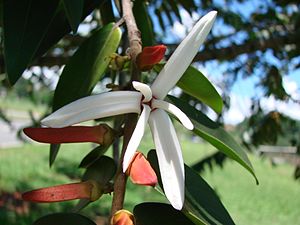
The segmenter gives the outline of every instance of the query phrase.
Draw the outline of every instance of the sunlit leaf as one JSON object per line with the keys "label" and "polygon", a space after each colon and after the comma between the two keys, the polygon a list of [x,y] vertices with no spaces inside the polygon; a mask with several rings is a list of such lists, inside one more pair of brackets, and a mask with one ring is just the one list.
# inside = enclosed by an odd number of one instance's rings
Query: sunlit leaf
{"label": "sunlit leaf", "polygon": [[147,202],[149,203],[142,203],[138,205],[135,206],[134,209],[133,213],[135,217],[137,225],[160,225],[158,224],[165,225],[194,225],[194,223],[189,220],[183,213],[177,210],[176,210],[170,205],[162,203],[153,203]]}
{"label": "sunlit leaf", "polygon": [[[211,83],[200,71],[195,68],[191,66],[190,65],[181,78],[177,83],[177,86],[181,88],[184,92],[196,98],[204,103],[210,107],[216,112],[219,113],[222,111],[223,103],[221,96],[218,93],[214,87]],[[163,68],[164,64],[160,64],[155,66],[155,71],[159,71]]]}
{"label": "sunlit leaf", "polygon": [[[103,75],[110,61],[111,54],[115,52],[119,44],[121,37],[121,32],[120,28],[115,28],[113,23],[111,23],[97,31],[83,43],[71,58],[67,65],[65,66],[57,86],[54,94],[53,107],[54,111],[66,104],[85,96],[89,95],[99,80]],[[58,149],[53,147],[54,151],[50,150],[51,165],[54,162]]]}
{"label": "sunlit leaf", "polygon": [[257,183],[259,182],[256,177],[252,166],[244,150],[225,130],[215,122],[211,120],[204,114],[188,104],[177,98],[172,96],[168,96],[169,101],[174,104],[182,110],[191,120],[195,127],[193,131],[194,133],[210,143],[229,157],[236,161],[250,172],[254,177]]}
{"label": "sunlit leaf", "polygon": [[55,214],[50,214],[42,217],[37,220],[32,224],[35,225],[58,225],[62,224],[67,225],[65,224],[80,225],[97,225],[93,221],[86,217],[79,214],[73,213],[53,213]]}
{"label": "sunlit leaf", "polygon": [[[185,200],[184,205],[182,211],[187,217],[197,225],[208,224],[234,224],[229,214],[212,188],[207,184],[205,180],[194,171],[185,164]],[[157,157],[155,150],[151,150],[148,154],[148,159],[156,172],[160,181],[160,175]],[[161,187],[162,185],[161,181],[160,183]]]}
{"label": "sunlit leaf", "polygon": [[83,7],[84,0],[62,0],[64,7],[69,23],[72,28],[73,32],[76,33],[82,17]]}
{"label": "sunlit leaf", "polygon": [[71,58],[65,67],[61,75],[54,95],[53,106],[53,110],[56,110],[66,104],[85,96],[89,95],[99,80],[103,75],[110,61],[110,57],[116,50],[119,45],[121,37],[121,32],[120,28],[114,27],[114,23],[111,23],[102,28],[97,31],[81,45]]}

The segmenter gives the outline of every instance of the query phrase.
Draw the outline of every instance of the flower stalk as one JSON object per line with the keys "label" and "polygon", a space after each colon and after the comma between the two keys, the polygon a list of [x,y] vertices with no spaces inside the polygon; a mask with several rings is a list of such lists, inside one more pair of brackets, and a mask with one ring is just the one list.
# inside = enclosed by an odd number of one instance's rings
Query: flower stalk
{"label": "flower stalk", "polygon": [[[122,164],[126,149],[128,144],[136,125],[137,119],[137,114],[128,114],[125,122],[124,131],[123,145],[117,172],[114,185],[114,191],[113,198],[112,202],[111,215],[114,215],[117,211],[122,209],[123,207],[125,195],[126,186],[126,182],[127,178],[125,173],[123,173]],[[125,21],[128,33],[128,37],[130,49],[129,54],[132,61],[131,66],[132,64],[131,73],[131,80],[135,80],[140,81],[140,72],[136,64],[136,60],[137,56],[141,53],[142,49],[140,31],[138,30],[132,10],[132,2],[129,0],[122,0],[123,17]]]}

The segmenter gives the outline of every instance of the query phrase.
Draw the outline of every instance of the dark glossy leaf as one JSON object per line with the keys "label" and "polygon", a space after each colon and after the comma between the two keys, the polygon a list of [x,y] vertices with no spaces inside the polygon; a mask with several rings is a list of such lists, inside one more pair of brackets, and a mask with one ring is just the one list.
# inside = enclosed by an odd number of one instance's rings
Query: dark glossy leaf
{"label": "dark glossy leaf", "polygon": [[197,110],[188,104],[179,99],[172,96],[168,96],[169,101],[174,104],[182,110],[192,121],[194,125],[194,129],[193,132],[204,139],[210,143],[229,157],[235,160],[250,172],[254,177],[257,183],[259,182],[256,177],[252,166],[244,150],[225,130],[215,122],[211,120],[204,114],[200,111]]}
{"label": "dark glossy leaf", "polygon": [[[57,11],[56,15],[49,26],[47,33],[43,39],[34,57],[35,58],[37,58],[41,56],[50,48],[56,43],[65,35],[72,31],[63,8],[62,8],[58,11]],[[104,1],[105,0],[85,0],[84,2],[83,13],[83,17],[82,15],[81,21],[88,15],[97,7],[101,4],[100,3]]]}
{"label": "dark glossy leaf", "polygon": [[93,180],[97,181],[100,185],[102,187],[106,185],[113,177],[115,174],[117,167],[116,169],[116,165],[113,159],[109,157],[105,156],[100,157],[100,158],[87,168],[82,178],[82,181]]}
{"label": "dark glossy leaf", "polygon": [[[48,1],[28,0],[20,1],[12,0],[3,2],[3,12],[4,42],[5,56],[6,70],[10,83],[13,85],[19,78],[32,61],[42,55],[51,47],[60,40],[63,36],[71,31],[65,14],[63,8],[59,6],[59,0]],[[82,20],[97,6],[100,4],[101,0],[85,0]]]}
{"label": "dark glossy leaf", "polygon": [[107,151],[108,147],[106,146],[99,146],[95,148],[84,157],[79,166],[81,168],[86,168],[93,164],[96,161]]}
{"label": "dark glossy leaf", "polygon": [[69,224],[76,225],[97,225],[93,221],[86,217],[79,214],[73,213],[53,213],[55,214],[50,214],[42,217],[37,220],[32,224],[35,225],[65,225]]}
{"label": "dark glossy leaf", "polygon": [[140,30],[141,34],[142,42],[143,46],[152,46],[154,43],[154,36],[153,29],[150,17],[149,17],[145,1],[141,0],[136,0],[135,2],[134,0],[134,5],[133,9],[134,17],[135,17],[138,28]]}
{"label": "dark glossy leaf", "polygon": [[69,61],[65,67],[61,75],[56,89],[54,95],[53,106],[53,110],[56,110],[66,104],[85,96],[89,95],[99,80],[103,75],[110,61],[110,57],[116,50],[119,45],[121,37],[121,32],[120,28],[115,28],[113,22],[98,30],[82,44]]}
{"label": "dark glossy leaf", "polygon": [[50,144],[49,160],[49,166],[51,167],[53,164],[56,158],[59,151],[61,145],[59,144]]}
{"label": "dark glossy leaf", "polygon": [[59,0],[48,1],[30,0],[25,0],[21,1],[15,0],[11,0],[7,1],[4,1],[3,9],[4,23],[4,39],[5,57],[6,69],[10,83],[14,84],[22,74],[24,70],[32,60],[43,38],[46,34],[49,25],[55,16],[56,11],[59,5]]}
{"label": "dark glossy leaf", "polygon": [[[191,66],[190,65],[181,78],[177,83],[177,86],[181,88],[184,92],[198,99],[213,109],[216,113],[220,113],[222,110],[223,104],[223,100],[209,80],[198,70],[195,68]],[[155,71],[159,71],[163,68],[164,64],[160,64],[155,66]]]}
{"label": "dark glossy leaf", "polygon": [[109,24],[107,23],[115,22],[115,19],[113,10],[112,1],[104,1],[99,7],[101,16],[101,20],[104,25]]}
{"label": "dark glossy leaf", "polygon": [[[196,224],[234,224],[229,214],[212,188],[207,184],[205,180],[194,171],[185,164],[185,202],[182,211],[188,218]],[[160,180],[160,174],[158,164],[157,156],[155,151],[151,150],[148,154],[148,157],[147,157],[159,178]],[[160,183],[161,187],[163,185]]]}
{"label": "dark glossy leaf", "polygon": [[81,21],[83,10],[84,0],[62,0],[64,7],[65,12],[67,16],[69,23],[72,28],[73,32],[76,33],[79,25]]}
{"label": "dark glossy leaf", "polygon": [[136,224],[139,225],[194,225],[194,223],[189,220],[183,213],[177,210],[176,210],[170,205],[162,203],[142,203],[140,204],[135,206],[133,212],[134,215],[136,220]]}

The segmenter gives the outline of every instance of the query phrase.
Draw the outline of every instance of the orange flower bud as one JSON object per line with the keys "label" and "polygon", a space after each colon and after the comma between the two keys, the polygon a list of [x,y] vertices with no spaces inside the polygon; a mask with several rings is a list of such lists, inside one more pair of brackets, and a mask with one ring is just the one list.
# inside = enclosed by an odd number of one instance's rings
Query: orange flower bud
{"label": "orange flower bud", "polygon": [[84,182],[76,183],[60,185],[49,187],[33,190],[22,194],[22,199],[26,201],[38,202],[41,203],[58,202],[77,199],[88,199],[94,201],[101,197],[102,192],[98,184],[94,181],[88,181]]}
{"label": "orange flower bud", "polygon": [[138,68],[142,71],[146,71],[151,69],[156,64],[160,62],[163,58],[166,50],[166,46],[162,45],[157,45],[155,46],[151,46],[143,48],[142,52],[138,55],[137,60],[137,64]]}
{"label": "orange flower bud", "polygon": [[134,217],[132,213],[126,210],[123,209],[116,212],[111,219],[111,225],[134,225]]}
{"label": "orange flower bud", "polygon": [[136,152],[126,172],[127,175],[129,176],[133,183],[141,185],[155,186],[157,183],[157,177],[153,169],[150,164],[142,153],[138,152]]}
{"label": "orange flower bud", "polygon": [[[61,128],[27,128],[23,129],[24,133],[29,137],[38,142],[55,144],[66,143],[91,142],[97,143],[102,144],[110,139],[112,140],[113,138],[112,130],[106,125],[99,125],[97,126],[73,126]],[[112,136],[109,138],[105,136]]]}

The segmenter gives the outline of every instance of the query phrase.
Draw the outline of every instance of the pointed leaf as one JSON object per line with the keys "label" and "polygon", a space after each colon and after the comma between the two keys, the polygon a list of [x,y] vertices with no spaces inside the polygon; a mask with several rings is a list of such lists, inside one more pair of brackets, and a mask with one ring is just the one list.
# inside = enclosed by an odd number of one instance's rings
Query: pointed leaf
{"label": "pointed leaf", "polygon": [[152,203],[148,202],[146,203],[142,203],[134,207],[133,213],[135,217],[137,225],[159,225],[157,224],[166,225],[194,225],[194,223],[189,220],[183,213],[177,210],[176,210],[170,205],[162,203]]}
{"label": "pointed leaf", "polygon": [[[222,110],[223,105],[223,101],[221,97],[209,80],[197,69],[191,66],[190,65],[181,78],[177,83],[176,85],[181,88],[184,92],[196,98],[204,103],[213,109],[216,113],[220,113]],[[155,70],[158,72],[162,70],[164,64],[160,64],[155,66]]]}
{"label": "pointed leaf", "polygon": [[[205,180],[189,167],[185,164],[185,201],[184,206],[182,212],[192,221],[196,224],[234,224],[229,214],[212,188],[207,184]],[[148,159],[155,171],[160,181],[160,176],[157,156],[155,151],[151,150],[148,154]]]}
{"label": "pointed leaf", "polygon": [[254,177],[258,183],[257,179],[252,166],[244,150],[225,130],[215,122],[211,120],[204,114],[200,111],[197,110],[188,104],[179,99],[172,96],[168,96],[169,101],[174,104],[178,107],[191,119],[193,123],[195,128],[194,128],[193,132],[204,139],[210,143],[229,157],[235,160],[250,172]]}
{"label": "pointed leaf", "polygon": [[49,166],[51,167],[53,164],[57,156],[61,145],[59,144],[50,144],[49,159]]}
{"label": "pointed leaf", "polygon": [[81,162],[79,166],[81,168],[86,168],[93,164],[96,161],[107,151],[108,147],[109,146],[103,146],[103,145],[95,148],[86,155]]}
{"label": "pointed leaf", "polygon": [[32,224],[35,225],[54,225],[63,224],[82,225],[97,225],[93,221],[86,217],[79,214],[73,213],[53,213],[55,214],[50,214],[42,217],[37,220]]}
{"label": "pointed leaf", "polygon": [[207,224],[225,224],[230,225],[230,224],[234,225],[235,224],[228,212],[213,189],[209,186],[207,182],[193,170],[189,167],[185,165],[186,177],[186,199],[184,207],[184,212],[188,217],[201,223],[201,222],[206,221]]}
{"label": "pointed leaf", "polygon": [[79,25],[81,21],[82,15],[83,10],[84,0],[63,0],[64,9],[68,19],[70,26],[72,27],[73,33],[76,33]]}
{"label": "pointed leaf", "polygon": [[116,166],[114,160],[111,158],[106,156],[102,156],[90,166],[87,168],[82,178],[82,181],[93,180],[97,181],[100,185],[102,187],[103,187],[112,179],[115,174],[116,170]]}
{"label": "pointed leaf", "polygon": [[64,105],[82,97],[89,95],[96,84],[103,75],[110,61],[110,57],[116,50],[119,44],[121,37],[121,32],[120,28],[115,28],[113,23],[111,23],[102,28],[97,31],[80,46],[65,67],[60,77],[54,96],[53,109],[56,110]]}

